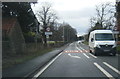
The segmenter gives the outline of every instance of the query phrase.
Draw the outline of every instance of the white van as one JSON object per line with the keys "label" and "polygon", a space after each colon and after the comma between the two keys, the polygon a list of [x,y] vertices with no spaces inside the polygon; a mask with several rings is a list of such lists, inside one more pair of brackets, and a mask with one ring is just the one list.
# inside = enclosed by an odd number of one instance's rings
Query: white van
{"label": "white van", "polygon": [[89,36],[89,44],[90,52],[93,53],[95,54],[93,55],[107,54],[111,54],[115,56],[116,54],[116,44],[113,32],[110,30],[95,30],[91,32]]}

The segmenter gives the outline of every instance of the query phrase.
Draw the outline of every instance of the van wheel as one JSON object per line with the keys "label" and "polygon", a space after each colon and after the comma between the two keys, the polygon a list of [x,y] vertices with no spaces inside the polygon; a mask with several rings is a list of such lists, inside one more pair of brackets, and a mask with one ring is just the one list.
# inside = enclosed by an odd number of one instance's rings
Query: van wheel
{"label": "van wheel", "polygon": [[97,56],[99,55],[95,52],[95,54],[93,55]]}
{"label": "van wheel", "polygon": [[90,53],[93,53],[91,52],[93,51],[89,50]]}
{"label": "van wheel", "polygon": [[115,55],[116,57],[116,53],[112,53],[114,57]]}
{"label": "van wheel", "polygon": [[97,56],[98,56],[98,52],[96,51],[94,51],[94,55]]}

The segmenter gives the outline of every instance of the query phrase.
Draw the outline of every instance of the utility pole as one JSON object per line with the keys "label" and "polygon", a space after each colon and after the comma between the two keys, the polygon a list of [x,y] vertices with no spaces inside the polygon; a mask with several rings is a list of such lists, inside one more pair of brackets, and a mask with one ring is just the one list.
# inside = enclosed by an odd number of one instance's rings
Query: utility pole
{"label": "utility pole", "polygon": [[63,28],[63,44],[65,42],[64,39],[65,38],[64,35],[64,25]]}
{"label": "utility pole", "polygon": [[120,44],[119,40],[120,42],[120,0],[116,0],[116,20],[117,18],[116,27],[117,25],[116,29],[118,32],[118,34],[116,34],[117,42],[119,44]]}

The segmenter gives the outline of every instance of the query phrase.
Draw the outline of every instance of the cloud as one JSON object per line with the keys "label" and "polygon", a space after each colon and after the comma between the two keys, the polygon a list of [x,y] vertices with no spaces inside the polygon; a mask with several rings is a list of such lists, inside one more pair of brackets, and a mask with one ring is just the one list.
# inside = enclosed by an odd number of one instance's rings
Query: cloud
{"label": "cloud", "polygon": [[90,8],[85,8],[81,10],[66,11],[60,11],[58,16],[62,17],[61,18],[60,20],[64,21],[68,23],[74,28],[76,29],[79,34],[87,33],[88,30],[90,25],[88,24],[90,24],[89,21],[90,17],[93,16],[94,16],[94,13],[96,11],[92,8],[88,9]]}

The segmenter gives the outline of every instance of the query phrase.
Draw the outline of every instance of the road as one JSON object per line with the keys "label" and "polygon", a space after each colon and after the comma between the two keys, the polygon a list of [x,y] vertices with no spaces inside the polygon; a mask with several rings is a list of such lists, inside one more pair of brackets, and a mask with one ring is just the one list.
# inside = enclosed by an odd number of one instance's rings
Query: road
{"label": "road", "polygon": [[105,78],[103,77],[110,79],[118,79],[119,74],[120,76],[120,71],[117,70],[119,70],[118,67],[118,59],[119,55],[113,56],[94,56],[93,54],[89,53],[88,46],[85,45],[81,43],[80,44],[77,42],[73,42],[75,43],[72,43],[62,52],[52,60],[47,65],[34,75],[34,77],[39,77],[36,79],[40,79],[42,77],[89,77],[100,78],[98,77]]}

